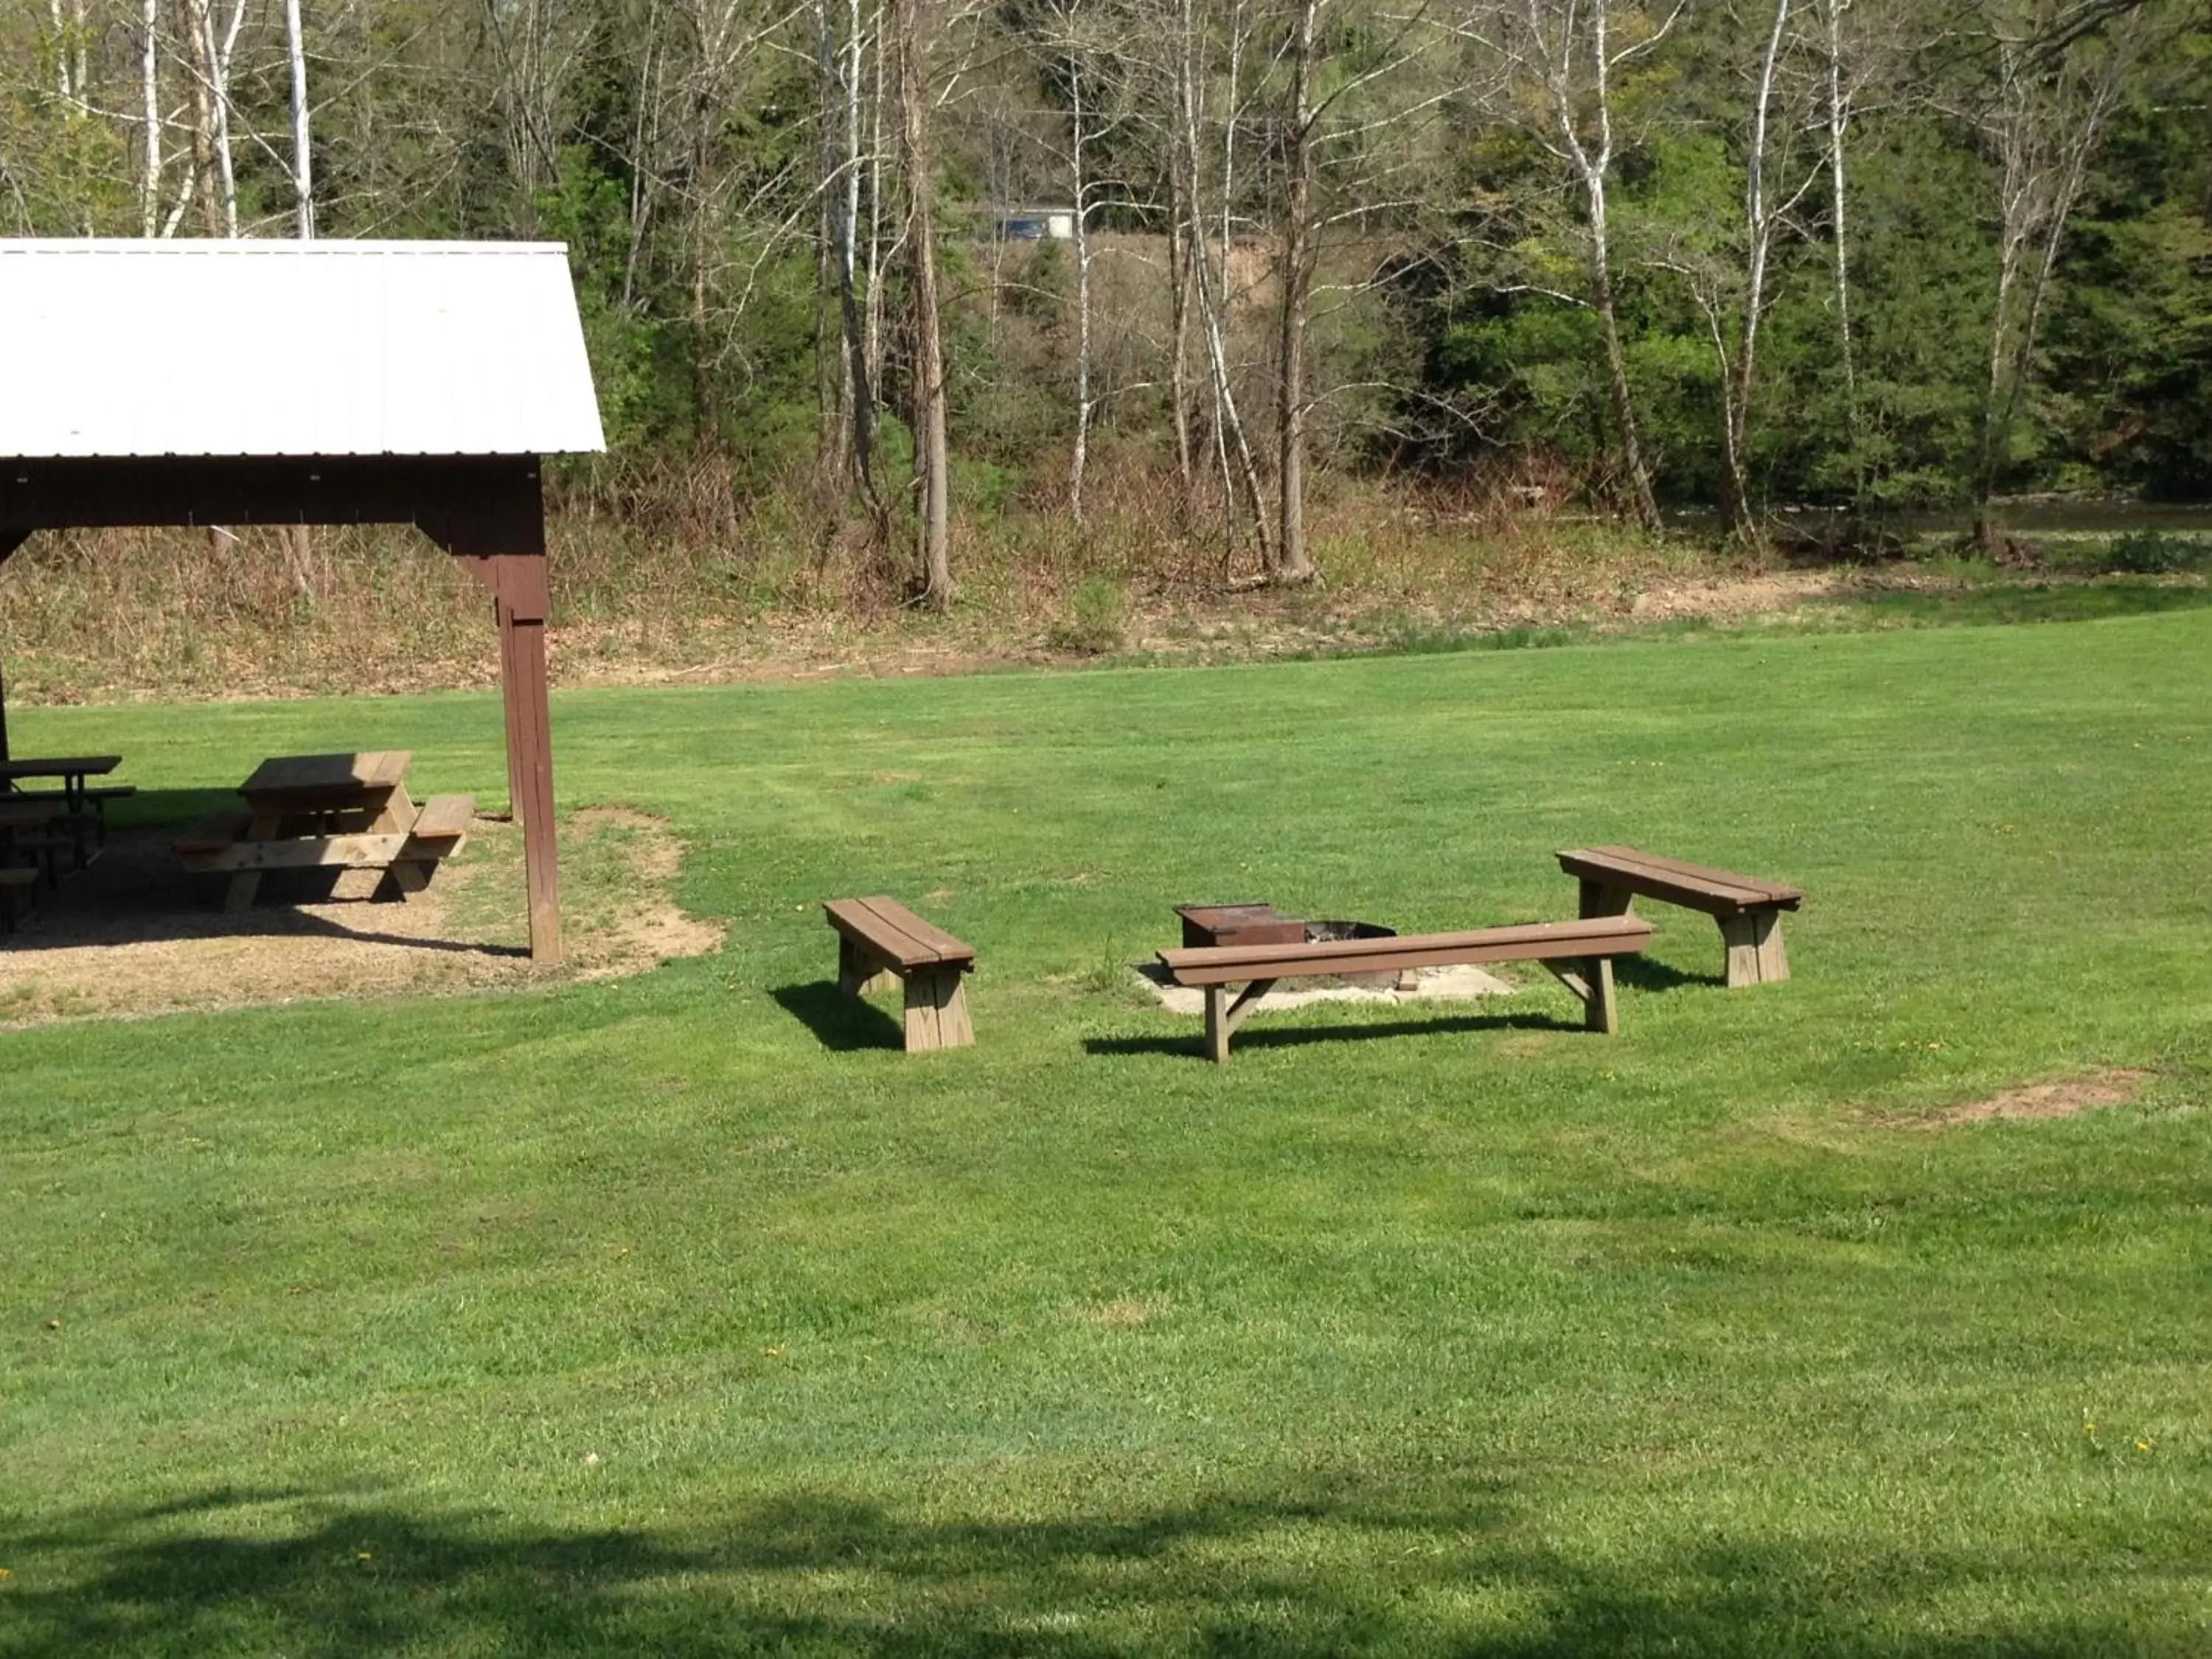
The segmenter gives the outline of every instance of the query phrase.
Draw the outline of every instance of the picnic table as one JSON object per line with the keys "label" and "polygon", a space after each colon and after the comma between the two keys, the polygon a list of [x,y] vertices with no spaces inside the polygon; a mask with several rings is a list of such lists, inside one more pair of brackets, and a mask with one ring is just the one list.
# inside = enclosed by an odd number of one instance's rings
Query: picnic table
{"label": "picnic table", "polygon": [[238,788],[246,808],[210,813],[177,840],[175,848],[187,869],[230,873],[225,908],[235,912],[251,908],[265,871],[314,867],[380,869],[386,873],[383,888],[401,898],[426,886],[439,860],[459,850],[474,810],[473,796],[435,796],[417,807],[404,784],[410,751],[386,750],[278,757],[264,760]]}
{"label": "picnic table", "polygon": [[104,776],[113,772],[122,761],[118,755],[72,757],[0,758],[0,790],[19,793],[23,779],[52,778],[60,780],[60,793],[65,806],[71,811],[85,810],[89,797],[88,779],[94,776]]}
{"label": "picnic table", "polygon": [[[87,861],[83,832],[88,824],[104,846],[106,835],[105,810],[106,801],[135,794],[135,785],[94,787],[88,781],[113,773],[123,757],[113,755],[44,757],[0,757],[0,804],[14,806],[31,802],[58,802],[76,848],[79,866]],[[24,789],[25,780],[58,779],[57,788]]]}

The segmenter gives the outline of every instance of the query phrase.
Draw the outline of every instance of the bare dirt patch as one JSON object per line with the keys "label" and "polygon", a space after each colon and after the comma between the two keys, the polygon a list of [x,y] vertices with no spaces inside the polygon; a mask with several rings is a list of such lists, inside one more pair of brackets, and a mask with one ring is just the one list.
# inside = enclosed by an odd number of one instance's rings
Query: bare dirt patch
{"label": "bare dirt patch", "polygon": [[1906,1120],[1897,1120],[1899,1126],[1917,1129],[1935,1129],[1996,1120],[2045,1119],[2072,1115],[2087,1110],[2129,1103],[2137,1097],[2150,1074],[2143,1071],[2113,1068],[2070,1079],[2025,1085],[1983,1099]]}
{"label": "bare dirt patch", "polygon": [[294,872],[264,878],[261,902],[243,915],[222,911],[222,878],[195,877],[179,868],[164,831],[116,836],[93,865],[41,896],[38,910],[0,949],[0,1025],[21,1026],[58,1020],[278,1004],[313,998],[409,995],[626,975],[716,948],[722,927],[684,913],[668,892],[681,861],[681,846],[662,821],[621,808],[581,811],[562,824],[565,966],[542,971],[528,958],[520,830],[507,822],[477,819],[462,854],[444,863],[429,888],[400,903],[351,896],[360,878]]}

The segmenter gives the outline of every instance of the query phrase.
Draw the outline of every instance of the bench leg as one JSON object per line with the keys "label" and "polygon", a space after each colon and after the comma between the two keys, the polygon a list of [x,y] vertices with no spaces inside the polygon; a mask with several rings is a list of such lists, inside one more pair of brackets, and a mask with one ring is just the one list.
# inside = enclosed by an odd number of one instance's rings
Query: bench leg
{"label": "bench leg", "polygon": [[1583,920],[1631,914],[1635,896],[1631,890],[1584,877],[1580,878],[1579,915]]}
{"label": "bench leg", "polygon": [[1584,964],[1584,977],[1589,991],[1585,999],[1585,1029],[1608,1036],[1619,1035],[1618,1002],[1615,992],[1613,961],[1609,957],[1588,959]]}
{"label": "bench leg", "polygon": [[1544,959],[1541,965],[1583,1003],[1585,1029],[1609,1036],[1618,1036],[1618,1012],[1613,961],[1609,957],[1576,959],[1570,964]]}
{"label": "bench leg", "polygon": [[[234,872],[228,884],[224,908],[227,913],[240,914],[250,911],[258,894],[261,872],[249,869]],[[256,811],[243,838],[253,840],[275,839],[282,827],[282,816],[271,811]]]}
{"label": "bench leg", "polygon": [[1717,919],[1726,947],[1726,984],[1729,988],[1786,981],[1790,975],[1780,910],[1765,908]]}
{"label": "bench leg", "polygon": [[957,968],[922,968],[910,971],[905,977],[905,1049],[910,1053],[973,1045],[974,1037],[964,995],[964,974]]}
{"label": "bench leg", "polygon": [[1228,987],[1221,985],[1206,986],[1206,1043],[1208,1057],[1218,1065],[1227,1063],[1231,1036],[1276,981],[1271,979],[1252,981],[1231,1000]]}
{"label": "bench leg", "polygon": [[839,988],[845,994],[858,996],[890,988],[896,981],[897,975],[856,942],[841,933],[839,943]]}

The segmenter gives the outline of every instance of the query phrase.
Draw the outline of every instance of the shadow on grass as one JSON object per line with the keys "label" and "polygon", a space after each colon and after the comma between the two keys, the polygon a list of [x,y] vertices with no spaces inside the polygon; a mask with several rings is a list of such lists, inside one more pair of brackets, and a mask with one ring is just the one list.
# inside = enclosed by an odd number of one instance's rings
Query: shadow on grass
{"label": "shadow on grass", "polygon": [[1614,958],[1616,984],[1644,993],[1664,993],[1687,988],[1726,988],[1725,973],[1695,973],[1645,956],[1626,955]]}
{"label": "shadow on grass", "polygon": [[[1409,1487],[1364,1489],[1317,1474],[1279,1493],[1206,1493],[1170,1508],[1088,1513],[1060,1497],[1044,1519],[931,1518],[846,1496],[799,1491],[730,1510],[676,1534],[639,1529],[552,1530],[475,1513],[419,1513],[349,1493],[265,1504],[220,1493],[141,1511],[82,1511],[41,1534],[14,1538],[0,1655],[123,1652],[150,1658],[229,1653],[611,1656],[686,1659],[750,1653],[952,1659],[1119,1659],[1154,1653],[1285,1656],[1454,1654],[1463,1659],[1562,1659],[1686,1653],[1740,1659],[1785,1651],[1817,1659],[2083,1656],[2142,1651],[2191,1621],[2164,1583],[2173,1562],[2140,1562],[2135,1585],[2111,1586],[2113,1560],[1999,1550],[1947,1555],[1868,1536],[1857,1547],[1738,1540],[1715,1528],[1695,1545],[1578,1558],[1537,1541],[1540,1528],[1517,1515],[1506,1480],[1464,1466]],[[2132,1627],[2081,1609],[2101,1601],[2139,1609]]]}
{"label": "shadow on grass", "polygon": [[[1339,1042],[1378,1040],[1393,1036],[1448,1035],[1520,1030],[1583,1032],[1580,1021],[1537,1013],[1508,1014],[1395,1019],[1322,1026],[1279,1027],[1248,1024],[1239,1027],[1232,1039],[1231,1052]],[[1086,1052],[1104,1055],[1166,1054],[1185,1056],[1204,1054],[1202,1030],[1186,1036],[1092,1036],[1084,1040]]]}
{"label": "shadow on grass", "polygon": [[833,981],[812,981],[776,988],[770,992],[772,998],[813,1032],[824,1048],[835,1052],[887,1048],[904,1049],[904,1028],[900,1021],[866,1000],[845,994]]}
{"label": "shadow on grass", "polygon": [[[26,923],[8,938],[5,949],[15,953],[213,938],[317,937],[400,946],[428,952],[513,958],[528,957],[526,946],[404,933],[373,925],[398,899],[390,890],[356,899],[337,899],[334,890],[347,872],[334,868],[278,869],[263,872],[254,906],[245,912],[229,913],[223,908],[228,875],[185,870],[173,851],[174,827],[208,811],[236,807],[235,793],[185,790],[152,792],[113,804],[108,836],[86,869],[72,869],[64,855],[58,886],[36,890]],[[347,915],[313,914],[298,907],[336,904]]]}

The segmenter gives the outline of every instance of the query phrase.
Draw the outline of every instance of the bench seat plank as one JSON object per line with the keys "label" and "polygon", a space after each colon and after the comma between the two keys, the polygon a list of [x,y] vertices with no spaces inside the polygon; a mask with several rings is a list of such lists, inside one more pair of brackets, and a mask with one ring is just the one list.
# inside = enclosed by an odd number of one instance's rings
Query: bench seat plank
{"label": "bench seat plank", "polygon": [[[1415,968],[1516,960],[1540,961],[1584,1003],[1586,1026],[1612,1036],[1618,1029],[1612,957],[1640,951],[1650,940],[1651,927],[1641,918],[1625,914],[1568,921],[1524,924],[1452,933],[1296,943],[1237,945],[1161,950],[1158,957],[1177,984],[1203,988],[1206,994],[1206,1048],[1210,1059],[1225,1064],[1232,1033],[1278,980],[1346,972],[1388,972]],[[1226,987],[1239,982],[1246,988],[1231,1000]]]}
{"label": "bench seat plank", "polygon": [[1577,921],[1525,924],[1473,931],[1293,944],[1192,947],[1160,951],[1158,957],[1177,982],[1189,987],[1237,982],[1258,978],[1286,978],[1343,972],[1382,973],[1417,968],[1514,960],[1562,959],[1641,951],[1652,933],[1649,922],[1631,915]]}
{"label": "bench seat plank", "polygon": [[860,940],[900,970],[933,964],[972,967],[976,955],[971,947],[915,914],[895,898],[878,896],[829,902],[824,907],[828,920],[840,933]]}
{"label": "bench seat plank", "polygon": [[1798,908],[1805,895],[1795,887],[1616,846],[1562,850],[1557,854],[1562,871],[1580,879],[1582,914],[1588,916],[1626,913],[1638,895],[1697,909],[1715,917],[1726,947],[1725,983],[1731,988],[1784,981],[1790,976],[1780,913]]}
{"label": "bench seat plank", "polygon": [[975,950],[888,896],[826,902],[824,915],[840,939],[839,986],[846,994],[859,996],[891,976],[901,981],[904,1003],[904,1046],[908,1053],[972,1045],[975,1036],[964,996],[964,975],[975,967]]}
{"label": "bench seat plank", "polygon": [[1557,854],[1563,872],[1589,880],[1626,886],[1648,896],[1720,915],[1756,908],[1797,908],[1804,896],[1801,890],[1719,869],[1665,858],[1618,845],[1564,850]]}

